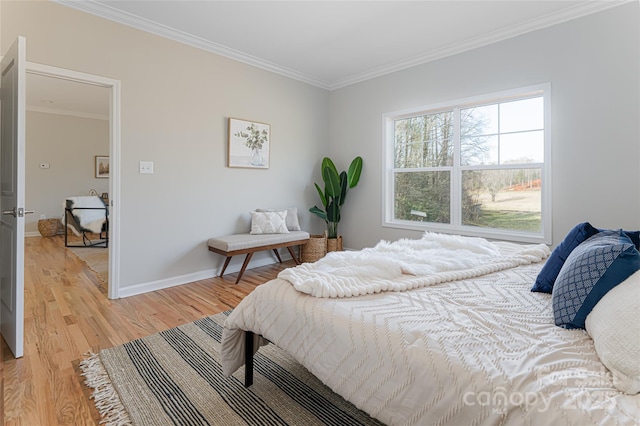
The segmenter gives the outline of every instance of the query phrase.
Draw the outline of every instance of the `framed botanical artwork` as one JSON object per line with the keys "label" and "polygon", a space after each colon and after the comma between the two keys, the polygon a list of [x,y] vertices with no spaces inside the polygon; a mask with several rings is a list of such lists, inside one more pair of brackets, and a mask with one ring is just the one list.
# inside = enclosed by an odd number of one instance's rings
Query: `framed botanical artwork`
{"label": "framed botanical artwork", "polygon": [[228,129],[228,167],[233,167],[269,169],[270,151],[270,125],[265,123],[256,122],[233,118],[229,118]]}
{"label": "framed botanical artwork", "polygon": [[95,178],[109,178],[109,156],[95,156]]}

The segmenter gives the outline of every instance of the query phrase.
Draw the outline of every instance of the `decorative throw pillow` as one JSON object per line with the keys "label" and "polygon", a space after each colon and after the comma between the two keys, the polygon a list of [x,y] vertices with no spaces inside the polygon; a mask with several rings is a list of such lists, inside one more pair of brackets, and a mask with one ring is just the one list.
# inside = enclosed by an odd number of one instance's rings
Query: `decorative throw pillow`
{"label": "decorative throw pillow", "polygon": [[619,390],[628,394],[635,394],[640,393],[640,271],[637,271],[623,282],[608,292],[596,305],[586,319],[585,323],[588,334],[592,337],[596,351],[602,363],[612,372],[614,385]]}
{"label": "decorative throw pillow", "polygon": [[552,252],[536,279],[531,291],[536,292],[551,293],[557,277],[563,265],[567,258],[576,247],[590,237],[600,232],[586,221],[577,225],[569,232],[565,238]]}
{"label": "decorative throw pillow", "polygon": [[[637,249],[640,250],[640,231],[633,231],[623,230],[623,231],[631,240]],[[598,229],[599,232],[602,232],[608,230],[606,229]]]}
{"label": "decorative throw pillow", "polygon": [[640,231],[630,231],[624,230],[623,232],[630,238],[637,250],[640,250]]}
{"label": "decorative throw pillow", "polygon": [[631,241],[620,229],[619,231],[603,231],[593,236],[574,249],[567,259],[557,278],[553,289],[552,300],[555,324],[565,328],[584,328],[585,319],[599,300],[609,291],[640,269],[640,254]]}
{"label": "decorative throw pillow", "polygon": [[628,238],[630,239],[634,246],[636,246],[636,250],[640,250],[640,231],[623,231]]}
{"label": "decorative throw pillow", "polygon": [[260,212],[254,211],[250,212],[252,217],[250,234],[254,235],[259,234],[276,234],[289,233],[289,232],[286,226],[286,222],[287,210],[282,211]]}
{"label": "decorative throw pillow", "polygon": [[[286,209],[287,212],[286,224],[288,231],[300,231],[301,229],[299,224],[297,208],[295,207]],[[255,212],[270,212],[282,210],[286,210],[284,209],[256,209]]]}

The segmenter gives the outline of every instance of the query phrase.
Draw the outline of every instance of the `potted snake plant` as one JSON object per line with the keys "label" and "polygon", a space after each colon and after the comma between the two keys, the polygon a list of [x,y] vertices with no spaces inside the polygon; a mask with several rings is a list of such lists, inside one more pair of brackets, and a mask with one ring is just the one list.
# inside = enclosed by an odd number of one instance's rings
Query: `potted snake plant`
{"label": "potted snake plant", "polygon": [[338,234],[338,227],[341,217],[341,209],[345,202],[348,191],[357,185],[361,175],[363,164],[362,158],[358,156],[351,163],[347,171],[343,171],[339,173],[333,161],[327,157],[324,158],[321,166],[322,178],[324,182],[324,190],[315,182],[315,187],[322,203],[322,208],[315,206],[309,209],[309,211],[324,220],[327,225],[327,243],[328,251],[342,250],[342,238]]}

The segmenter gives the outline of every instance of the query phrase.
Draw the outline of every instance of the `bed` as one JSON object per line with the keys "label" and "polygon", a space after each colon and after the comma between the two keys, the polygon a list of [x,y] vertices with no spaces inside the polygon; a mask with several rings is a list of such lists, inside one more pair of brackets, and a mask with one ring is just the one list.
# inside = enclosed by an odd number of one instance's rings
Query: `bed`
{"label": "bed", "polygon": [[[221,353],[224,372],[229,375],[245,363],[246,335],[257,347],[272,342],[287,352],[334,391],[373,417],[389,425],[472,424],[543,424],[566,425],[603,424],[638,424],[640,420],[640,395],[628,395],[615,388],[610,371],[604,366],[595,350],[593,340],[584,330],[562,328],[555,325],[550,294],[532,292],[531,288],[549,253],[545,246],[519,246],[508,243],[490,243],[500,253],[484,263],[446,267],[429,272],[433,265],[411,264],[413,253],[400,260],[401,275],[379,279],[361,274],[358,255],[350,252],[328,256],[313,266],[306,264],[283,271],[278,278],[260,286],[242,301],[227,319],[223,333]],[[347,295],[338,288],[308,288],[311,281],[325,282],[324,274],[354,285],[357,289]],[[383,250],[375,263],[393,258],[383,243]],[[407,269],[423,269],[426,274],[406,274]],[[481,259],[483,254],[460,257]],[[294,270],[303,270],[297,282]]]}

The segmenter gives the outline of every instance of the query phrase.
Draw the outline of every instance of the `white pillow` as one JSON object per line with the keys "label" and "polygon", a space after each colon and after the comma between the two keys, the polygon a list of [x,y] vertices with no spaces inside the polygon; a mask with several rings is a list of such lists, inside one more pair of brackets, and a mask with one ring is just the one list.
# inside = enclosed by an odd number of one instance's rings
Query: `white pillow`
{"label": "white pillow", "polygon": [[[287,213],[286,224],[288,231],[300,231],[301,229],[299,224],[297,208],[295,207],[286,209]],[[270,209],[256,209],[256,212],[272,212],[278,210]],[[284,209],[277,209],[280,210],[286,210]]]}
{"label": "white pillow", "polygon": [[585,324],[588,334],[593,338],[596,351],[602,363],[612,372],[614,385],[619,390],[628,394],[636,394],[640,392],[640,271],[638,271],[609,291],[595,306],[586,319]]}
{"label": "white pillow", "polygon": [[250,234],[254,235],[259,234],[280,234],[289,233],[286,224],[287,210],[283,210],[281,211],[260,212],[254,211],[250,212],[252,217]]}

